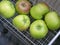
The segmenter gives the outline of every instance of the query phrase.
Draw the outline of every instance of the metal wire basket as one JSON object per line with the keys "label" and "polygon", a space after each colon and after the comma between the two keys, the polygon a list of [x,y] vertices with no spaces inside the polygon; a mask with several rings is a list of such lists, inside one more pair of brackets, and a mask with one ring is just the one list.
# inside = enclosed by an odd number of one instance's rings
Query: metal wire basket
{"label": "metal wire basket", "polygon": [[[29,31],[20,32],[17,28],[12,25],[12,19],[15,17],[13,17],[9,19],[5,19],[4,17],[0,16],[0,20],[3,24],[6,29],[7,29],[20,40],[22,40],[25,45],[51,45],[54,41],[60,34],[59,28],[57,31],[53,31],[53,32],[49,30],[49,31],[46,37],[42,39],[38,40],[32,38],[30,35]],[[54,11],[52,10],[54,10],[60,14],[60,6],[59,6],[60,4],[60,0],[29,0],[32,4],[33,5],[38,4],[36,3],[44,2],[48,4],[50,8],[50,10]],[[15,3],[15,0],[12,0],[13,3]]]}

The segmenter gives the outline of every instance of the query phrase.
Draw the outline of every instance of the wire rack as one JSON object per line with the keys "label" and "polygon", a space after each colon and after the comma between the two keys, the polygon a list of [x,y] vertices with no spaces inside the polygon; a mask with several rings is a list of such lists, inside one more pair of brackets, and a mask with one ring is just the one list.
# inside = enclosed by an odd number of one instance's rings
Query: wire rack
{"label": "wire rack", "polygon": [[[29,30],[28,32],[29,28],[27,31],[21,32],[15,27],[13,26],[12,21],[12,19],[15,17],[13,17],[9,19],[5,19],[4,17],[0,16],[0,20],[3,24],[5,28],[6,28],[14,35],[20,40],[22,40],[25,45],[48,45],[48,44],[57,33],[59,31],[55,31],[53,32],[49,30],[48,34],[47,35],[45,38],[39,40],[33,39],[30,35]],[[50,8],[50,10],[54,11],[54,10],[60,14],[60,5],[59,7],[60,3],[60,0],[29,0],[32,4],[33,5],[38,4],[36,3],[44,2],[48,4]],[[12,1],[15,5],[16,0],[13,0]],[[16,13],[15,15],[17,15]],[[58,28],[58,30],[59,30],[59,29]]]}

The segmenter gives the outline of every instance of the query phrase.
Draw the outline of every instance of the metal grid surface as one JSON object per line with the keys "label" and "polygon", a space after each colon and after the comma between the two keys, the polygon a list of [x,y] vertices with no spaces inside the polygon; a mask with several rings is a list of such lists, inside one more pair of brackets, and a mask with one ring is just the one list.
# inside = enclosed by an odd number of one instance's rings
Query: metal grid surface
{"label": "metal grid surface", "polygon": [[[4,17],[0,16],[1,23],[2,21],[4,26],[5,26],[5,28],[9,29],[9,31],[15,35],[18,39],[22,40],[23,38],[23,40],[26,44],[27,45],[32,45],[30,44],[37,45],[47,45],[52,39],[56,34],[58,31],[55,31],[53,32],[49,30],[49,31],[46,37],[42,39],[38,40],[33,39],[30,35],[29,31],[21,32],[12,25],[12,19],[15,17],[13,17],[9,19],[5,19]],[[50,7],[51,10],[54,10],[60,14],[60,5],[59,7],[60,3],[59,4],[60,0],[29,0],[32,4],[33,5],[37,4],[38,3],[43,2],[47,3]],[[15,2],[15,0],[11,0],[14,2]]]}

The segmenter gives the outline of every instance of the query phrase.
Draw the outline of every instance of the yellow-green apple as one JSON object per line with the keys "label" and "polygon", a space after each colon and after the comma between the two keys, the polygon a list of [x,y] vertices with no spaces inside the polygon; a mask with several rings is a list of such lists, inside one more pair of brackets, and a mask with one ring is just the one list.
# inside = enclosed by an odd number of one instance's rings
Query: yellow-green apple
{"label": "yellow-green apple", "polygon": [[28,29],[28,28],[30,25],[30,18],[26,15],[19,15],[17,16],[13,19],[13,23],[15,27],[17,27],[20,31],[24,31],[24,30]]}
{"label": "yellow-green apple", "polygon": [[[19,1],[21,0],[17,0]],[[27,0],[27,1],[28,1],[29,0]]]}
{"label": "yellow-green apple", "polygon": [[[60,15],[59,17],[59,21],[60,21]],[[59,23],[60,23],[60,22],[59,22]]]}
{"label": "yellow-green apple", "polygon": [[2,15],[3,16],[6,18],[10,18],[10,17],[14,16],[15,12],[15,9],[13,4],[9,1],[1,1],[0,4],[0,12]]}
{"label": "yellow-green apple", "polygon": [[31,8],[30,12],[31,16],[35,19],[42,19],[44,14],[47,14],[45,13],[49,12],[49,8],[47,4],[43,3],[40,3],[35,5]]}
{"label": "yellow-green apple", "polygon": [[59,27],[59,18],[57,12],[53,11],[51,13],[50,11],[47,15],[46,13],[45,20],[45,21],[47,25],[50,30],[57,30]]}
{"label": "yellow-green apple", "polygon": [[42,20],[37,20],[33,22],[30,27],[30,33],[33,38],[38,39],[43,38],[47,35],[48,31],[48,29],[44,21]]}

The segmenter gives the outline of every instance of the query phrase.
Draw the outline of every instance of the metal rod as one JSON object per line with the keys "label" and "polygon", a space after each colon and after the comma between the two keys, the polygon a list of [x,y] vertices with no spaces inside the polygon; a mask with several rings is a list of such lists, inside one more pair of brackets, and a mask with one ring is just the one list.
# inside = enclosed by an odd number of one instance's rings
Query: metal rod
{"label": "metal rod", "polygon": [[60,34],[60,30],[56,35],[55,37],[54,35],[54,37],[50,42],[48,45],[52,45],[55,40],[57,39]]}

